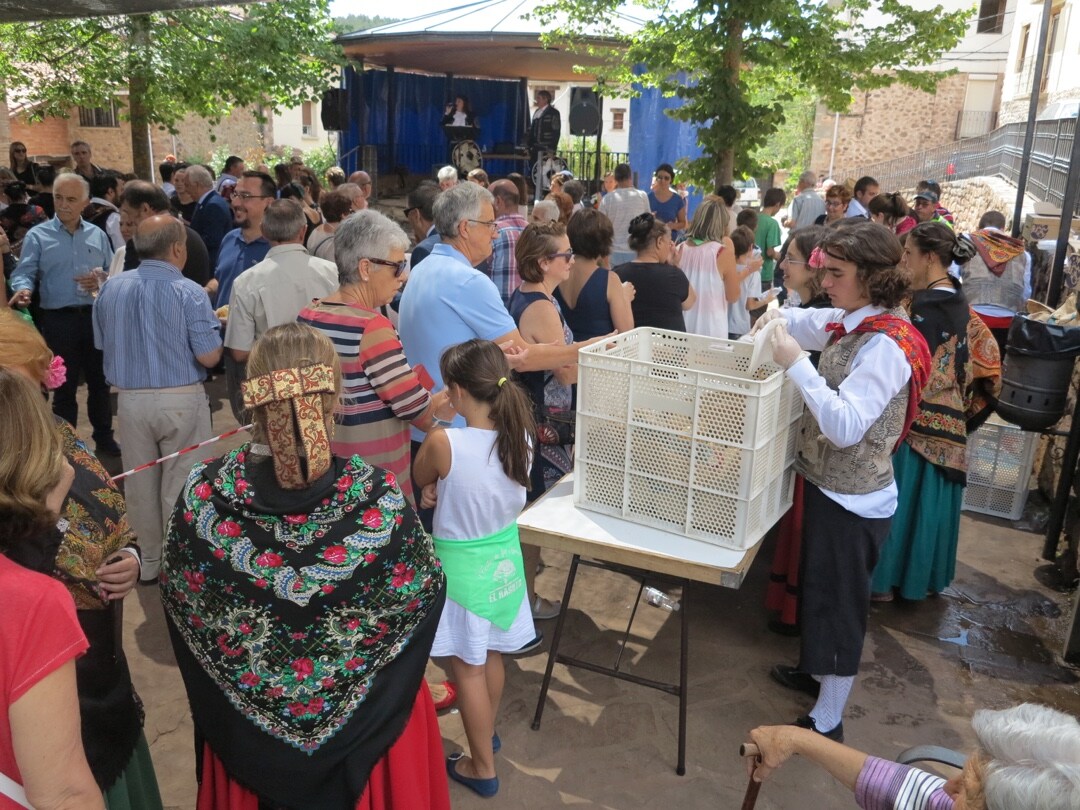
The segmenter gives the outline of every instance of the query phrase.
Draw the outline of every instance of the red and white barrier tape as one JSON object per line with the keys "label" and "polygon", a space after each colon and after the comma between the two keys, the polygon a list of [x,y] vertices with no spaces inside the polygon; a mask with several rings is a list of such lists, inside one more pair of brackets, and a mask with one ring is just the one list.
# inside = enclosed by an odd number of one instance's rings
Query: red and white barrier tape
{"label": "red and white barrier tape", "polygon": [[134,474],[161,464],[167,461],[230,437],[244,431],[250,430],[254,425],[248,424],[226,432],[217,436],[153,461],[143,464],[114,476],[110,480],[114,483]]}

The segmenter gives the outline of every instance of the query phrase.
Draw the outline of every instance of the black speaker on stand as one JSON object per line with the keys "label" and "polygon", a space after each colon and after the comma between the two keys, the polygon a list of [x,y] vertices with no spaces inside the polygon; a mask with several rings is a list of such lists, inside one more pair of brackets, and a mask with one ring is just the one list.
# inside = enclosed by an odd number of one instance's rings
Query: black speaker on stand
{"label": "black speaker on stand", "polygon": [[578,173],[584,177],[587,173],[585,154],[585,137],[596,136],[595,163],[595,175],[593,185],[598,191],[601,173],[602,98],[591,87],[571,87],[571,105],[569,119],[570,135],[581,137],[581,163]]}
{"label": "black speaker on stand", "polygon": [[331,131],[342,131],[348,128],[348,91],[343,88],[331,88],[323,92],[321,100],[321,122],[324,130]]}

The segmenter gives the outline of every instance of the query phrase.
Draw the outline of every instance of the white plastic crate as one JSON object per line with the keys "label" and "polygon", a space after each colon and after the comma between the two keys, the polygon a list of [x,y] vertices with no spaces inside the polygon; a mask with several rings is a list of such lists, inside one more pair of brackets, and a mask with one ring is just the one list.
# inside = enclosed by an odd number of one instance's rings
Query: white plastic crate
{"label": "white plastic crate", "polygon": [[579,506],[732,548],[745,549],[755,544],[791,504],[791,476],[787,474],[794,459],[798,416],[802,413],[802,398],[777,365],[767,364],[749,376],[750,344],[641,327],[580,352],[575,459],[575,501]]}
{"label": "white plastic crate", "polygon": [[1023,431],[1014,425],[1006,423],[995,416],[968,437],[967,451],[968,459],[967,486],[964,493],[962,509],[1017,521],[1024,512],[1039,433]]}

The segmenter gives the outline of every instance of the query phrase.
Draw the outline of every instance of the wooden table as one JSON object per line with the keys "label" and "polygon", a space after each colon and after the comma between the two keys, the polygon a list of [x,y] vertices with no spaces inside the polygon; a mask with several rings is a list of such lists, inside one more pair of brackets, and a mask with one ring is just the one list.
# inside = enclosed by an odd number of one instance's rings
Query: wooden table
{"label": "wooden table", "polygon": [[[692,580],[733,588],[740,587],[761,543],[745,551],[732,550],[632,522],[577,508],[573,501],[573,473],[565,477],[525,511],[518,519],[521,542],[573,554],[532,727],[539,729],[555,662],[579,667],[675,695],[679,697],[679,721],[677,774],[685,774],[688,649],[689,584]],[[558,653],[559,647],[579,565],[615,571],[639,581],[639,593],[621,644],[619,657],[611,668]],[[620,671],[621,658],[646,581],[682,586],[679,684],[661,682]]]}

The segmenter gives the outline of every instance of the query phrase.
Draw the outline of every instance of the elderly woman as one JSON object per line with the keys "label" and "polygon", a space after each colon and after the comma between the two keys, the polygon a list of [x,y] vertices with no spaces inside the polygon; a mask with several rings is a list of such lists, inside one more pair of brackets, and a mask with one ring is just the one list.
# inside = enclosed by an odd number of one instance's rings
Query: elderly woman
{"label": "elderly woman", "polygon": [[[697,301],[697,295],[686,274],[675,263],[675,253],[668,226],[649,212],[633,218],[629,226],[629,245],[636,253],[636,259],[613,268],[621,281],[631,283],[636,291],[631,306],[635,325],[683,332],[687,331],[683,312],[691,309]],[[735,299],[738,299],[739,285],[735,283]],[[727,336],[725,311],[725,329],[723,337]]]}
{"label": "elderly woman", "polygon": [[335,189],[322,195],[321,212],[323,216],[323,223],[314,229],[306,241],[306,248],[310,255],[330,261],[335,261],[334,244],[334,235],[343,219],[353,211],[352,201],[347,194]]}
{"label": "elderly woman", "polygon": [[529,219],[530,223],[542,224],[558,222],[561,213],[557,203],[551,199],[545,199],[535,203]]}
{"label": "elderly woman", "polygon": [[106,806],[89,768],[81,744],[74,660],[88,648],[70,597],[61,583],[28,568],[49,571],[60,538],[56,523],[74,473],[63,457],[61,439],[38,387],[18,372],[0,370],[0,412],[5,413],[5,431],[0,432],[0,617],[0,697],[0,771],[10,783],[0,786],[0,805],[7,807],[31,806],[40,810],[101,810]]}
{"label": "elderly woman", "polygon": [[817,218],[813,224],[818,225],[829,225],[844,219],[847,215],[847,208],[852,198],[851,192],[846,185],[839,183],[830,186],[825,195],[825,213]]}
{"label": "elderly woman", "polygon": [[413,498],[410,470],[410,424],[427,431],[440,408],[448,419],[453,415],[444,391],[433,396],[428,389],[432,385],[409,366],[395,328],[379,309],[390,302],[403,285],[404,254],[409,245],[408,237],[396,223],[374,210],[364,210],[351,216],[337,228],[334,238],[340,285],[337,291],[299,312],[298,320],[324,333],[332,341],[342,365],[344,380],[333,444],[334,454],[346,458],[357,454],[369,463],[393,473],[406,497]]}
{"label": "elderly woman", "polygon": [[1000,389],[1000,361],[996,341],[980,319],[972,313],[959,281],[948,273],[950,265],[964,265],[977,253],[974,244],[941,222],[920,223],[906,235],[901,265],[911,274],[913,291],[906,307],[912,322],[925,338],[933,357],[930,378],[909,435],[893,455],[893,468],[899,490],[898,508],[874,574],[872,598],[876,601],[892,601],[895,588],[905,600],[921,600],[948,587],[954,575],[967,463],[966,437],[989,417]]}
{"label": "elderly woman", "polygon": [[[161,808],[161,802],[147,744],[142,731],[143,711],[133,686],[121,642],[122,600],[132,590],[140,574],[140,558],[135,536],[128,523],[124,498],[101,465],[66,420],[55,419],[63,455],[76,472],[68,496],[62,501],[59,546],[52,546],[37,569],[63,582],[74,601],[78,620],[90,644],[87,654],[75,662],[83,741],[92,772],[110,807]],[[63,380],[63,364],[48,348],[39,332],[8,311],[0,311],[0,366],[31,381],[41,391],[56,387]]]}
{"label": "elderly woman", "polygon": [[634,328],[631,300],[632,287],[626,289],[612,271],[599,266],[599,262],[610,255],[613,241],[613,229],[609,217],[594,209],[583,209],[572,217],[567,227],[567,234],[574,257],[569,277],[555,288],[554,296],[565,319],[576,339],[583,340],[609,334],[614,331],[625,332]]}
{"label": "elderly woman", "polygon": [[747,758],[747,773],[760,783],[795,753],[823,767],[853,793],[857,805],[866,810],[1071,810],[1080,807],[1080,725],[1074,717],[1044,706],[1028,703],[1000,711],[978,710],[971,719],[979,749],[968,758],[961,773],[949,780],[912,767],[880,759],[832,741],[810,731],[791,726],[765,726],[752,730],[749,736],[760,752],[760,759]]}
{"label": "elderly woman", "polygon": [[398,485],[398,477],[357,457],[332,456],[333,409],[342,389],[338,355],[329,339],[307,325],[294,323],[272,328],[254,345],[243,390],[245,407],[253,413],[253,442],[194,468],[172,517],[163,572],[162,596],[173,646],[191,705],[202,768],[196,810],[255,810],[261,806],[300,808],[450,808],[441,739],[423,674],[445,598],[445,581],[431,543]]}

